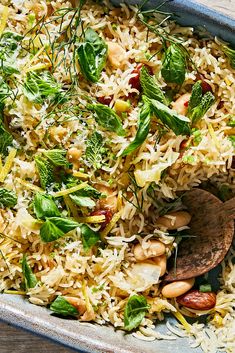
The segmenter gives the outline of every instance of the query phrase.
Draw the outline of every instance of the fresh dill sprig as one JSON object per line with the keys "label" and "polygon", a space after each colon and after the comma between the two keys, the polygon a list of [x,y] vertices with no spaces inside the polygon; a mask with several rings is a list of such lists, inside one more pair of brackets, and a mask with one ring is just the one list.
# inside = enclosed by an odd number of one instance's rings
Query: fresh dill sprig
{"label": "fresh dill sprig", "polygon": [[131,182],[131,185],[128,186],[128,188],[133,194],[135,198],[135,202],[132,201],[126,197],[123,191],[122,194],[122,195],[125,200],[131,204],[141,213],[143,213],[143,205],[144,199],[143,194],[140,187],[137,184],[132,172],[129,171],[128,174],[129,177]]}

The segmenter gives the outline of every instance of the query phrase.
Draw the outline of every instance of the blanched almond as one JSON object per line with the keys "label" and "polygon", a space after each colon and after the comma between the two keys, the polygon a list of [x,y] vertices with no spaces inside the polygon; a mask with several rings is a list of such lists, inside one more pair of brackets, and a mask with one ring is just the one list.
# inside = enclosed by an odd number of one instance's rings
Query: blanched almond
{"label": "blanched almond", "polygon": [[169,230],[175,230],[181,227],[186,226],[190,223],[191,219],[191,215],[188,212],[184,211],[178,211],[174,212],[171,212],[163,216],[158,218],[156,223],[158,224],[156,225],[161,225],[168,229]]}
{"label": "blanched almond", "polygon": [[107,42],[108,48],[108,59],[113,67],[116,69],[121,68],[124,66],[126,57],[126,52],[118,43],[112,42]]}

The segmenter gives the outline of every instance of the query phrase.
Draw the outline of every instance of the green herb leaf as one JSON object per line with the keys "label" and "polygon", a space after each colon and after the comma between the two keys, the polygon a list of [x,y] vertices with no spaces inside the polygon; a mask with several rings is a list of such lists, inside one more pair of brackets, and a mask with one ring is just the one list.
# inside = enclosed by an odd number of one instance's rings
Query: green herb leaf
{"label": "green herb leaf", "polygon": [[41,240],[47,243],[47,242],[51,242],[56,240],[60,238],[65,235],[65,234],[78,227],[80,225],[77,222],[67,218],[53,217],[49,217],[51,218],[46,218],[46,220],[43,224],[40,230],[40,234]]}
{"label": "green herb leaf", "polygon": [[79,315],[79,311],[72,305],[62,296],[58,296],[55,300],[50,306],[50,310],[59,315],[66,316],[75,316]]}
{"label": "green herb leaf", "polygon": [[8,147],[12,145],[13,139],[12,135],[6,130],[2,124],[0,124],[0,154],[3,154],[4,156],[8,154]]}
{"label": "green herb leaf", "polygon": [[91,136],[87,139],[86,146],[86,152],[85,150],[86,159],[94,168],[95,169],[100,169],[102,165],[103,157],[106,151],[105,147],[104,149],[104,144],[102,135],[97,132],[93,132]]}
{"label": "green herb leaf", "polygon": [[60,211],[59,211],[57,206],[53,200],[52,196],[39,193],[37,193],[34,198],[33,204],[34,208],[34,214],[35,212],[37,218],[40,219],[44,219],[47,217],[60,216]]}
{"label": "green herb leaf", "polygon": [[0,188],[0,208],[9,207],[9,208],[14,207],[17,203],[17,197],[15,193],[15,192],[8,190],[4,188]]}
{"label": "green herb leaf", "polygon": [[99,233],[94,231],[88,226],[84,224],[81,227],[81,234],[83,246],[84,250],[87,251],[93,246],[100,240],[100,235]]}
{"label": "green herb leaf", "polygon": [[188,114],[186,115],[190,116],[191,115],[194,108],[198,106],[201,102],[203,94],[202,88],[201,85],[201,81],[199,80],[193,85],[192,90],[192,91],[188,106]]}
{"label": "green herb leaf", "polygon": [[106,43],[102,40],[95,31],[90,28],[88,28],[85,33],[85,42],[80,44],[77,51],[79,64],[82,72],[86,79],[92,82],[97,82],[99,79],[106,62],[108,50]]}
{"label": "green herb leaf", "polygon": [[134,139],[124,151],[123,150],[122,156],[125,156],[131,153],[135,150],[140,146],[141,146],[147,137],[149,132],[151,119],[151,108],[149,102],[147,102],[143,95],[143,104],[141,108],[140,109],[138,120],[138,129],[136,135]]}
{"label": "green herb leaf", "polygon": [[186,73],[186,53],[182,47],[179,44],[173,43],[167,49],[163,58],[161,73],[165,81],[171,83],[176,83],[181,85],[184,82]]}
{"label": "green herb leaf", "polygon": [[43,104],[46,98],[51,100],[49,101],[54,101],[58,100],[60,95],[63,94],[61,88],[61,84],[58,83],[49,71],[44,71],[40,73],[29,72],[27,76],[26,80],[23,86],[23,90],[24,94],[28,99],[28,100],[39,104]]}
{"label": "green herb leaf", "polygon": [[210,284],[202,284],[201,286],[200,284],[199,291],[204,293],[209,292],[213,291],[212,290],[212,288]]}
{"label": "green herb leaf", "polygon": [[163,92],[159,86],[158,86],[153,77],[153,76],[150,75],[148,69],[144,66],[143,66],[140,73],[140,81],[142,89],[144,95],[151,99],[155,99],[155,100],[159,101],[164,104],[167,104],[167,102]]}
{"label": "green herb leaf", "polygon": [[114,111],[114,110],[107,106],[102,104],[87,104],[87,109],[92,111],[93,112],[94,112],[96,122],[101,126],[107,130],[112,132],[116,132],[118,136],[124,136],[125,134],[125,130],[123,129],[121,121],[119,117]]}
{"label": "green herb leaf", "polygon": [[24,253],[22,261],[22,272],[23,272],[25,288],[28,290],[30,288],[34,288],[36,285],[38,281],[37,281],[36,277],[33,273],[29,265],[28,265],[26,256]]}
{"label": "green herb leaf", "polygon": [[69,194],[70,199],[77,205],[81,207],[86,207],[91,208],[95,207],[96,203],[89,197],[85,196],[80,196],[75,194],[71,194],[70,196]]}
{"label": "green herb leaf", "polygon": [[214,96],[211,92],[207,92],[202,98],[199,105],[198,105],[194,108],[192,110],[189,115],[192,121],[192,124],[196,124],[206,113],[208,111],[215,101],[215,97]]}
{"label": "green herb leaf", "polygon": [[[11,96],[11,92],[10,88],[6,82],[1,78],[0,79],[0,104],[4,104],[6,99]],[[2,107],[3,109],[3,106]]]}
{"label": "green herb leaf", "polygon": [[229,121],[227,125],[231,127],[235,127],[235,116],[230,116],[230,117]]}
{"label": "green herb leaf", "polygon": [[149,308],[149,306],[145,297],[141,295],[134,295],[129,298],[124,311],[124,324],[125,330],[130,331],[138,327],[141,323],[145,315]]}
{"label": "green herb leaf", "polygon": [[189,119],[185,117],[172,110],[160,102],[159,102],[155,100],[150,100],[151,106],[153,111],[156,116],[164,125],[165,126],[172,130],[176,135],[190,135],[190,128],[188,120]]}
{"label": "green herb leaf", "polygon": [[20,49],[19,43],[23,38],[23,36],[19,35],[19,34],[11,32],[5,32],[1,35],[0,40],[0,73],[8,76],[13,74],[14,73],[19,73],[18,69],[16,67],[16,59],[19,53]]}
{"label": "green herb leaf", "polygon": [[52,150],[44,151],[43,154],[53,165],[60,167],[64,167],[68,168],[70,167],[70,163],[67,161],[66,156],[66,150],[56,149]]}
{"label": "green herb leaf", "polygon": [[235,50],[226,45],[222,45],[222,49],[225,54],[228,58],[230,62],[231,67],[235,69]]}
{"label": "green herb leaf", "polygon": [[38,156],[37,156],[33,159],[35,159],[36,166],[39,174],[40,182],[42,188],[45,189],[52,184],[54,180],[53,169],[53,168],[49,162],[50,161],[45,160],[42,158]]}
{"label": "green herb leaf", "polygon": [[[93,199],[98,199],[106,197],[106,195],[93,187],[89,185],[82,189],[80,190],[75,193],[72,194],[74,195],[88,197],[95,198]],[[79,184],[80,182],[78,179],[73,176],[69,175],[65,177],[64,184],[66,184],[66,188],[70,188]]]}
{"label": "green herb leaf", "polygon": [[229,140],[230,140],[234,148],[235,148],[235,135],[231,135],[233,136],[229,136]]}

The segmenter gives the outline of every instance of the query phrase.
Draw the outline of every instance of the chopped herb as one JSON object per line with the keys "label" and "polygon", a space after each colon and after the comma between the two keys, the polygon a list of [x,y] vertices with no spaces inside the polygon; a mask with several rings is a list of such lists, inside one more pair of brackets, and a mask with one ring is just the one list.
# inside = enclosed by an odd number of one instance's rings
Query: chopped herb
{"label": "chopped herb", "polygon": [[86,159],[94,168],[95,169],[100,169],[102,165],[103,157],[106,151],[104,147],[104,145],[103,138],[101,134],[97,132],[93,132],[89,138],[87,140],[86,145],[86,149],[85,153]]}
{"label": "chopped herb", "polygon": [[46,220],[41,227],[40,232],[40,236],[42,241],[46,243],[54,241],[60,238],[69,232],[73,230],[78,227],[79,227],[79,223],[70,219],[66,218],[58,217],[49,217],[51,218],[46,218]]}
{"label": "chopped herb", "polygon": [[190,135],[191,132],[188,120],[189,119],[185,117],[172,110],[165,105],[158,101],[150,99],[150,104],[151,102],[152,109],[156,116],[164,125],[165,126],[172,130],[176,135]]}
{"label": "chopped herb", "polygon": [[214,96],[211,92],[207,92],[201,99],[199,104],[192,109],[190,111],[188,115],[192,121],[192,124],[196,124],[206,113],[208,111],[215,101],[215,97]]}
{"label": "chopped herb", "polygon": [[231,127],[235,127],[235,116],[230,116],[230,117],[229,121],[227,125]]}
{"label": "chopped herb", "polygon": [[195,157],[191,155],[187,156],[183,156],[182,161],[186,164],[192,164],[193,165],[196,161]]}
{"label": "chopped herb", "polygon": [[61,216],[60,215],[60,211],[59,211],[57,206],[53,200],[52,196],[39,193],[37,193],[34,198],[33,204],[34,208],[34,214],[35,212],[37,218],[40,219],[44,219],[47,217]]}
{"label": "chopped herb", "polygon": [[0,124],[0,154],[3,154],[5,157],[8,153],[8,147],[12,145],[13,139],[12,135],[6,130],[2,124]]}
{"label": "chopped herb", "polygon": [[209,292],[213,291],[212,290],[212,288],[210,284],[202,284],[201,286],[200,284],[199,291],[204,293]]}
{"label": "chopped herb", "polygon": [[23,255],[22,264],[22,271],[24,278],[24,284],[26,289],[33,288],[35,287],[38,281],[37,281],[36,277],[33,273],[28,263],[27,264],[27,259],[25,254]]}
{"label": "chopped herb", "polygon": [[82,73],[86,79],[92,82],[98,82],[106,62],[108,51],[107,44],[103,40],[92,28],[88,28],[85,33],[84,43],[80,44],[77,50],[79,64],[81,69]]}
{"label": "chopped herb", "polygon": [[38,171],[41,185],[42,188],[45,189],[49,186],[54,182],[54,176],[53,172],[54,172],[53,168],[49,162],[49,161],[46,160],[38,156],[34,157],[36,165]]}
{"label": "chopped herb", "polygon": [[17,197],[15,193],[15,192],[8,190],[4,188],[0,188],[0,208],[9,207],[9,208],[14,207],[17,203]]}
{"label": "chopped herb", "polygon": [[157,84],[154,79],[153,76],[150,75],[148,70],[144,65],[141,69],[140,76],[140,81],[143,92],[144,95],[151,99],[155,99],[155,100],[159,101],[164,104],[167,104],[166,98],[165,98],[164,94],[161,89]]}
{"label": "chopped herb", "polygon": [[0,40],[0,73],[1,73],[8,76],[13,74],[14,73],[19,73],[18,69],[16,67],[16,59],[19,53],[20,46],[19,45],[21,41],[24,37],[16,33],[10,32],[6,32],[1,35]]}
{"label": "chopped herb", "polygon": [[79,315],[79,311],[72,305],[62,296],[58,296],[50,306],[50,310],[59,315],[66,316],[77,316]]}
{"label": "chopped herb", "polygon": [[61,88],[61,84],[58,83],[49,71],[44,71],[40,73],[29,72],[27,76],[26,80],[23,86],[23,90],[24,94],[28,99],[28,100],[39,104],[43,104],[46,98],[53,102],[59,102],[60,104],[64,102],[65,97],[64,93]]}
{"label": "chopped herb", "polygon": [[90,197],[77,195],[76,194],[72,194],[69,196],[72,201],[77,205],[81,207],[83,207],[94,208],[96,204]]}
{"label": "chopped herb", "polygon": [[180,44],[172,43],[167,49],[165,52],[162,63],[162,67],[161,72],[162,76],[166,82],[180,84],[180,85],[184,82],[186,73],[186,54],[187,54],[185,50]]}
{"label": "chopped herb", "polygon": [[129,298],[124,311],[124,326],[125,330],[130,331],[138,327],[141,323],[145,315],[149,308],[149,306],[145,297],[141,295],[134,295]]}
{"label": "chopped herb", "polygon": [[134,139],[129,145],[122,153],[122,156],[126,156],[134,151],[139,147],[140,147],[147,137],[149,132],[151,119],[151,107],[149,103],[145,98],[145,96],[143,96],[143,103],[140,109],[138,119],[138,129],[136,135]]}
{"label": "chopped herb", "polygon": [[56,149],[52,150],[44,151],[43,154],[53,165],[60,167],[64,167],[68,168],[70,167],[70,163],[67,161],[66,156],[66,150]]}
{"label": "chopped herb", "polygon": [[235,50],[226,45],[222,45],[222,49],[224,53],[228,58],[230,62],[231,67],[235,69]]}
{"label": "chopped herb", "polygon": [[188,116],[191,116],[192,113],[194,108],[198,106],[201,102],[203,94],[201,83],[201,81],[199,80],[193,85],[192,90],[191,96],[188,105],[188,113],[187,111]]}
{"label": "chopped herb", "polygon": [[122,136],[126,135],[125,134],[125,130],[123,129],[121,121],[119,117],[114,111],[114,110],[105,105],[101,104],[87,104],[87,109],[92,111],[93,112],[94,112],[96,122],[101,126],[107,130],[113,132],[117,133],[117,135]]}
{"label": "chopped herb", "polygon": [[229,136],[229,140],[230,140],[234,148],[235,148],[235,135],[231,135],[233,136]]}
{"label": "chopped herb", "polygon": [[99,232],[97,232],[93,231],[90,227],[84,224],[81,227],[81,234],[83,246],[84,250],[87,251],[93,246],[100,240],[100,236]]}
{"label": "chopped herb", "polygon": [[202,140],[202,134],[200,130],[196,128],[194,128],[192,129],[193,141],[195,145],[198,145]]}

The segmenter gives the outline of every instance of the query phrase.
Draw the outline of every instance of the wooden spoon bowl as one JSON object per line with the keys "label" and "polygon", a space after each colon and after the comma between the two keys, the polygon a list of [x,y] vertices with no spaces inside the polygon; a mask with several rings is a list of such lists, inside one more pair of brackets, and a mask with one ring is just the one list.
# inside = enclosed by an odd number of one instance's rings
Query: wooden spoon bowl
{"label": "wooden spoon bowl", "polygon": [[194,189],[186,193],[182,198],[183,203],[187,208],[192,217],[189,227],[188,233],[195,236],[184,240],[179,244],[178,248],[177,261],[176,266],[172,266],[163,280],[172,281],[181,280],[199,276],[207,272],[215,267],[223,260],[231,245],[234,233],[235,203],[235,197],[224,203],[212,194],[202,189]]}

